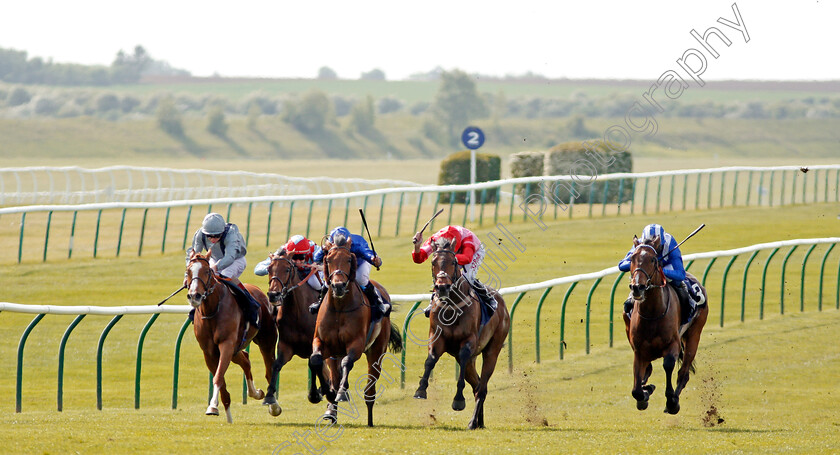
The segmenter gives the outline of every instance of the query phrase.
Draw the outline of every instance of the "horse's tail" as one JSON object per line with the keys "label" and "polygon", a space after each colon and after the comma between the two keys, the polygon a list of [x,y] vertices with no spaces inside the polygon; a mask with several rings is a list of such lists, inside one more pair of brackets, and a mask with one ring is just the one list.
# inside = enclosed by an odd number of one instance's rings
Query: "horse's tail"
{"label": "horse's tail", "polygon": [[400,333],[398,329],[393,325],[391,325],[391,329],[389,341],[389,345],[392,353],[401,353],[404,347],[402,338]]}

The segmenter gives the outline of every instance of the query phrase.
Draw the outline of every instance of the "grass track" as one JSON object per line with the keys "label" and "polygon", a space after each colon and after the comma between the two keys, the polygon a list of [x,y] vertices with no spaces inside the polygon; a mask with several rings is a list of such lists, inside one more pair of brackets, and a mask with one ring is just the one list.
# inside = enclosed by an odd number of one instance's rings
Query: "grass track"
{"label": "grass track", "polygon": [[[682,412],[675,417],[665,415],[662,387],[654,394],[649,411],[638,413],[631,397],[631,355],[620,327],[615,332],[615,349],[607,346],[606,289],[599,288],[593,303],[592,355],[584,355],[582,318],[587,286],[579,285],[567,311],[566,360],[559,361],[559,302],[566,289],[552,291],[542,315],[542,363],[535,364],[533,325],[537,295],[525,296],[514,320],[514,373],[506,373],[506,352],[492,380],[486,413],[487,431],[463,432],[473,406],[458,414],[449,408],[454,389],[453,362],[447,359],[439,364],[426,403],[410,398],[422,369],[423,351],[409,344],[406,389],[387,385],[375,410],[377,429],[363,428],[364,419],[342,419],[343,435],[324,446],[332,453],[367,451],[445,453],[457,446],[467,453],[540,451],[580,453],[675,451],[690,453],[769,452],[834,453],[840,448],[837,379],[840,374],[840,315],[835,308],[833,282],[823,290],[823,313],[816,312],[818,266],[806,269],[805,313],[799,313],[799,267],[804,251],[793,254],[786,276],[786,316],[779,316],[779,261],[771,265],[764,321],[757,320],[758,279],[753,275],[765,265],[757,258],[748,281],[746,323],[739,323],[740,288],[732,284],[744,272],[733,266],[727,290],[725,328],[718,327],[722,264],[717,264],[707,283],[712,298],[711,312],[698,357],[698,372],[683,395]],[[0,319],[0,442],[8,453],[125,452],[194,453],[237,449],[266,454],[298,432],[310,431],[324,407],[309,405],[304,399],[305,362],[296,358],[281,377],[282,417],[272,418],[254,402],[241,406],[239,371],[227,375],[232,384],[234,426],[203,415],[207,391],[207,371],[189,332],[183,346],[178,410],[170,410],[173,339],[184,318],[164,314],[147,335],[143,362],[141,410],[133,410],[134,358],[138,333],[147,317],[124,318],[108,338],[105,354],[104,411],[95,411],[95,344],[108,317],[87,316],[68,342],[63,414],[55,411],[57,342],[72,317],[48,315],[30,337],[25,356],[23,414],[14,414],[14,363],[17,341],[31,316],[2,313]],[[643,225],[657,220],[678,237],[705,221],[708,228],[683,249],[686,253],[731,248],[781,239],[837,235],[836,204],[820,204],[617,218],[551,221],[545,231],[528,222],[507,226],[528,248],[500,274],[503,287],[602,269],[615,264]],[[136,258],[51,260],[44,264],[0,265],[0,283],[5,301],[36,304],[138,305],[153,304],[179,286],[183,266],[181,253]],[[374,276],[394,293],[424,292],[429,282],[428,267],[412,265],[406,257],[411,246],[407,238],[375,241],[387,265]],[[725,422],[712,428],[703,426],[703,416],[714,405]],[[826,277],[834,277],[839,263],[835,252],[828,260]],[[248,258],[251,265],[265,257],[261,248],[252,248]],[[657,362],[652,381],[661,387],[664,375]],[[411,324],[415,333],[423,333],[424,320]],[[243,279],[266,286],[247,271]],[[406,314],[403,306],[393,319],[401,322]]]}

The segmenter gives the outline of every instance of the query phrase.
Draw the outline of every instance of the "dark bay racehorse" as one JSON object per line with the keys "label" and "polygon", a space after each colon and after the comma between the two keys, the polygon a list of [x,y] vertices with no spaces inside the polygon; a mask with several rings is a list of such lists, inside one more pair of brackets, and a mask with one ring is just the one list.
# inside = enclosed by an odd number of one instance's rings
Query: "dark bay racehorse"
{"label": "dark bay racehorse", "polygon": [[[481,316],[480,302],[471,291],[470,285],[462,273],[448,239],[437,241],[432,263],[432,274],[434,282],[434,292],[433,307],[430,314],[430,341],[424,372],[414,398],[425,399],[430,375],[435,365],[445,351],[456,359],[460,367],[456,393],[451,406],[457,412],[465,409],[466,404],[463,392],[465,380],[471,385],[475,400],[474,414],[468,425],[469,429],[484,428],[484,405],[488,389],[488,382],[495,368],[498,356],[503,347],[510,328],[510,317],[504,301],[499,293],[493,290],[492,294],[498,303],[496,311],[484,327],[480,326]],[[482,354],[482,373],[478,375],[475,364],[478,354]]]}
{"label": "dark bay racehorse", "polygon": [[[309,276],[302,279],[298,278],[297,269],[283,249],[270,255],[271,262],[268,268],[269,282],[268,300],[276,309],[275,319],[278,331],[277,355],[273,365],[272,376],[263,404],[268,405],[270,414],[277,417],[283,410],[275,399],[275,384],[280,371],[295,355],[308,360],[312,353],[312,342],[314,335],[317,316],[308,312],[308,306],[318,300],[318,292],[306,283]],[[321,402],[321,396],[317,390],[314,375],[310,375],[308,391],[308,398],[311,403]],[[337,362],[327,359],[331,371],[336,369]],[[310,273],[317,273],[313,266]]]}
{"label": "dark bay racehorse", "polygon": [[[666,412],[676,414],[680,411],[679,396],[689,379],[689,371],[693,372],[693,365],[702,331],[708,315],[708,305],[700,306],[693,321],[681,328],[681,307],[676,291],[668,285],[659,258],[663,253],[659,237],[641,242],[634,237],[635,250],[631,256],[630,285],[634,302],[634,309],[630,317],[624,314],[627,336],[634,353],[634,383],[632,395],[637,401],[637,409],[642,410],[648,408],[648,400],[655,387],[647,382],[652,372],[652,361],[662,357],[666,376]],[[676,390],[672,386],[672,373],[679,359],[682,363],[678,371]],[[704,297],[707,292],[701,287]]]}
{"label": "dark bay racehorse", "polygon": [[[349,374],[355,363],[364,352],[368,364],[367,385],[362,392],[367,408],[368,426],[373,426],[373,406],[376,399],[376,383],[379,379],[386,350],[390,344],[391,352],[400,352],[402,348],[402,339],[396,328],[392,326],[389,316],[384,316],[372,326],[371,305],[355,281],[357,259],[347,246],[347,239],[340,235],[335,235],[333,245],[328,245],[324,260],[324,271],[330,288],[318,314],[309,365],[313,375],[319,378],[322,393],[326,396],[330,404],[323,418],[337,421],[337,401],[348,401],[352,398],[348,392]],[[323,370],[324,360],[332,357],[341,358],[340,371],[333,370],[332,381],[328,381]],[[390,299],[385,289],[377,283],[372,281],[386,301]]]}
{"label": "dark bay racehorse", "polygon": [[266,367],[266,380],[270,382],[271,376],[271,367],[274,360],[274,350],[277,339],[276,327],[273,323],[268,300],[264,293],[256,286],[245,284],[247,289],[260,305],[260,329],[249,325],[246,333],[246,320],[229,287],[221,282],[209,265],[209,252],[204,255],[193,252],[186,268],[185,277],[185,285],[188,290],[188,301],[196,310],[194,316],[194,330],[196,338],[204,354],[206,364],[213,376],[214,389],[206,414],[218,416],[219,394],[224,405],[228,422],[233,423],[230,408],[230,395],[227,390],[224,376],[231,361],[239,365],[245,373],[249,396],[255,399],[263,399],[264,391],[255,389],[248,352],[243,350],[252,339],[258,345]]}

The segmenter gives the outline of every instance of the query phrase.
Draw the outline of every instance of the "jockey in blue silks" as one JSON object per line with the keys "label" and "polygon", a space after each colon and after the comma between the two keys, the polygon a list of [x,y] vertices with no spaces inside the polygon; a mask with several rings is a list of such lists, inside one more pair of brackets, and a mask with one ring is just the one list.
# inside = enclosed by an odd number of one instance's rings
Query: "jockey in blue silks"
{"label": "jockey in blue silks", "polygon": [[[694,313],[696,306],[703,304],[705,300],[702,293],[695,289],[692,282],[687,277],[678,243],[660,224],[650,224],[644,228],[640,241],[651,240],[658,236],[662,247],[662,255],[659,259],[665,276],[670,284],[674,287],[681,301],[689,307],[684,308],[683,314],[687,316],[682,319],[687,320]],[[630,272],[630,258],[637,247],[633,247],[619,263],[617,268],[624,272]],[[633,300],[632,295],[624,302],[624,310],[629,316],[633,308]]]}
{"label": "jockey in blue silks", "polygon": [[[340,226],[333,229],[328,236],[328,244],[325,249],[317,251],[313,258],[313,263],[322,263],[327,250],[333,244],[336,237],[341,236],[347,239],[347,246],[357,259],[357,266],[355,276],[355,281],[359,286],[372,306],[375,302],[382,314],[388,316],[391,306],[382,296],[370,280],[371,266],[378,267],[382,265],[382,261],[370,247],[362,236],[350,233],[346,227]],[[316,314],[326,294],[326,285],[322,290],[319,301],[308,307],[311,313]]]}

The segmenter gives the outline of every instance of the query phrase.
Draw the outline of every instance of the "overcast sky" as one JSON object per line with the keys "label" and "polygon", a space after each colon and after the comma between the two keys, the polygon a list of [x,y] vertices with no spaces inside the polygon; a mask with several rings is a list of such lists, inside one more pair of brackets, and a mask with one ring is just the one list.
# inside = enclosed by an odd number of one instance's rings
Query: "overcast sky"
{"label": "overcast sky", "polygon": [[[769,1],[747,0],[641,1],[579,1],[573,2],[521,0],[504,2],[451,0],[391,1],[167,0],[146,0],[142,2],[83,0],[18,0],[6,2],[0,14],[0,45],[59,62],[109,65],[120,48],[130,53],[141,44],[154,59],[164,60],[197,76],[316,77],[319,67],[329,66],[343,78],[353,79],[377,67],[392,81],[440,67],[490,75],[522,74],[529,71],[553,78],[617,78],[654,79],[668,69],[678,70],[677,60],[689,49],[704,49],[690,34],[692,28],[702,35],[714,26],[732,43],[728,47],[713,35],[708,39],[719,58],[708,58],[703,79],[840,79],[840,66],[837,61],[837,21],[840,17],[840,0]],[[738,23],[732,4],[736,4],[750,42],[741,31],[718,22],[719,18]]]}

